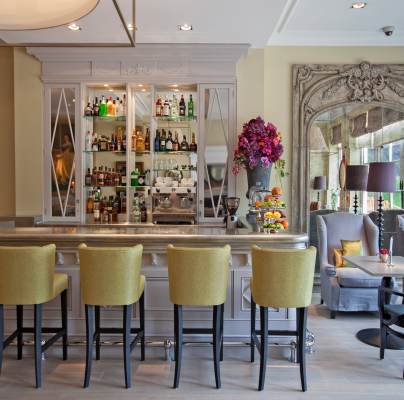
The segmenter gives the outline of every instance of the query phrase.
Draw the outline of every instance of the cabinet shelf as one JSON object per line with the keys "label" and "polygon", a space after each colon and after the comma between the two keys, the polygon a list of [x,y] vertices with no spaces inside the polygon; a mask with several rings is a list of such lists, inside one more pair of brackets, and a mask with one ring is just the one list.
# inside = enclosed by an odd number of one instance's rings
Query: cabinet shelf
{"label": "cabinet shelf", "polygon": [[124,185],[92,185],[84,185],[85,188],[113,188],[117,189],[121,188],[124,189],[127,187]]}
{"label": "cabinet shelf", "polygon": [[157,121],[174,122],[184,122],[197,121],[197,116],[190,117],[186,116],[180,116],[176,117],[168,116],[154,116],[154,117]]}
{"label": "cabinet shelf", "polygon": [[88,120],[99,121],[107,121],[111,122],[118,121],[125,122],[126,120],[126,116],[85,116],[85,115],[82,117]]}
{"label": "cabinet shelf", "polygon": [[153,169],[153,171],[158,172],[174,171],[185,172],[195,172],[197,171],[196,167],[195,169],[184,169],[182,168],[178,169],[174,169],[167,168],[163,169]]}
{"label": "cabinet shelf", "polygon": [[141,156],[142,155],[150,155],[151,153],[151,151],[149,150],[141,151],[137,151],[131,150],[131,153],[137,155]]}
{"label": "cabinet shelf", "polygon": [[126,151],[125,150],[121,151],[113,150],[115,151],[106,150],[108,151],[103,150],[105,151],[94,151],[84,150],[83,153],[89,153],[89,154],[93,153],[97,154],[98,153],[114,153],[120,155],[125,155],[126,153]]}
{"label": "cabinet shelf", "polygon": [[155,151],[154,154],[159,155],[186,155],[197,154],[197,152],[191,151]]}

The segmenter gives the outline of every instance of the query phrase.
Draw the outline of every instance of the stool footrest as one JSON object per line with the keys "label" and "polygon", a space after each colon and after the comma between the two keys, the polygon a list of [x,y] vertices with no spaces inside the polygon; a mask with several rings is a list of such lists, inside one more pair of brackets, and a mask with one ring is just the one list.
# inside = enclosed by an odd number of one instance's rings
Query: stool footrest
{"label": "stool footrest", "polygon": [[[95,331],[93,335],[93,341],[102,334],[123,334],[123,328],[109,327],[101,327]],[[131,334],[136,334],[135,338],[133,340],[130,345],[130,351],[132,352],[136,345],[144,336],[144,330],[141,328],[131,328]]]}
{"label": "stool footrest", "polygon": [[3,349],[4,349],[12,343],[12,342],[17,336],[19,332],[19,330],[15,330],[3,343]]}

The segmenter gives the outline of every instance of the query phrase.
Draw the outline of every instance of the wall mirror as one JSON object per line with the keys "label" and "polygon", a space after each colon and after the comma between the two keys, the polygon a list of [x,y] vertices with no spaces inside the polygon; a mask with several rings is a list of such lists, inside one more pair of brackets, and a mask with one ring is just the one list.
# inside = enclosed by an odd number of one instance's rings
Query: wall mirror
{"label": "wall mirror", "polygon": [[[396,163],[397,173],[396,192],[383,194],[384,205],[386,209],[400,209],[404,208],[402,187],[404,176],[404,65],[383,65],[364,62],[356,65],[294,65],[293,70],[293,168],[299,172],[292,175],[292,188],[294,195],[292,199],[292,224],[295,229],[306,232],[310,232],[310,208],[315,210],[318,199],[323,210],[352,210],[354,194],[341,189],[345,164],[365,164],[375,161],[392,161]],[[359,212],[370,213],[377,208],[376,193],[359,192]],[[317,190],[312,186],[316,177],[324,177],[327,182],[326,186]]]}

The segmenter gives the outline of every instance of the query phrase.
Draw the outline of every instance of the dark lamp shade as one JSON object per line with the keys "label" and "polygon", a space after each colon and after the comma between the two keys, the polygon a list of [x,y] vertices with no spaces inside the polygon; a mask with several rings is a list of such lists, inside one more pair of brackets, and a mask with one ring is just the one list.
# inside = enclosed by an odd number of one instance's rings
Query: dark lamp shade
{"label": "dark lamp shade", "polygon": [[374,162],[369,164],[369,172],[367,188],[367,192],[396,192],[396,167],[394,163],[390,162]]}
{"label": "dark lamp shade", "polygon": [[346,171],[346,190],[351,191],[366,191],[367,189],[369,170],[369,165],[348,165]]}
{"label": "dark lamp shade", "polygon": [[326,176],[316,176],[314,179],[313,185],[313,189],[316,190],[325,190],[327,185],[327,181]]}

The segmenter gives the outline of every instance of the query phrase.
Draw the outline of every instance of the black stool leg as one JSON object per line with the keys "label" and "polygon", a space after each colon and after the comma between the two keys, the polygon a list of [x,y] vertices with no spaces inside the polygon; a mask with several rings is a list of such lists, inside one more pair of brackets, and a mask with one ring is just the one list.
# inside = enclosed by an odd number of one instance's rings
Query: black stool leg
{"label": "black stool leg", "polygon": [[175,346],[175,372],[173,388],[178,388],[180,376],[182,355],[183,328],[183,317],[182,306],[174,304],[174,324]]}
{"label": "black stool leg", "polygon": [[133,308],[133,304],[129,305],[125,305],[123,308],[123,339],[124,345],[123,343],[124,360],[125,380],[125,384],[126,388],[131,388],[131,367],[130,356],[131,334],[131,323]]}
{"label": "black stool leg", "polygon": [[64,330],[63,337],[63,360],[67,360],[68,356],[68,325],[67,304],[67,290],[64,290],[61,294],[61,308],[62,326],[63,332]]}
{"label": "black stool leg", "polygon": [[85,377],[83,387],[87,388],[89,385],[91,373],[92,359],[93,341],[94,329],[93,323],[94,325],[94,306],[85,304],[86,326],[86,360]]}
{"label": "black stool leg", "polygon": [[142,336],[141,337],[141,361],[145,361],[145,313],[144,296],[144,292],[143,292],[139,300],[139,310],[140,328]]}
{"label": "black stool leg", "polygon": [[96,360],[100,360],[101,339],[100,332],[100,306],[95,306],[95,329],[96,335],[95,333],[96,347]]}
{"label": "black stool leg", "polygon": [[303,393],[307,390],[306,375],[305,350],[306,336],[307,314],[307,308],[297,308],[297,317],[299,321],[298,324],[298,355],[300,371],[301,383]]}
{"label": "black stool leg", "polygon": [[266,370],[267,361],[268,355],[268,308],[260,306],[261,340],[261,349],[260,366],[259,381],[259,385],[258,390],[261,391],[264,389]]}
{"label": "black stool leg", "polygon": [[253,334],[255,332],[256,318],[256,305],[254,301],[252,295],[251,297],[251,301],[250,322],[250,349],[251,353],[250,357],[252,364],[255,360],[255,346]]}
{"label": "black stool leg", "polygon": [[220,325],[221,338],[220,351],[220,361],[223,361],[224,357],[224,304],[221,305]]}
{"label": "black stool leg", "polygon": [[36,388],[41,388],[41,375],[42,353],[41,333],[42,311],[42,304],[34,304],[34,331],[35,353],[35,366],[36,384]]}
{"label": "black stool leg", "polygon": [[3,304],[0,304],[0,375],[1,373],[2,368],[3,352],[4,334],[4,308]]}
{"label": "black stool leg", "polygon": [[23,330],[22,332],[23,326],[23,307],[22,305],[18,305],[16,306],[17,326],[17,359],[20,360],[22,359],[23,341]]}
{"label": "black stool leg", "polygon": [[221,305],[214,305],[213,308],[213,348],[214,368],[216,387],[218,390],[221,386],[220,371],[220,349],[217,348],[220,346],[221,340],[220,320],[221,312]]}

